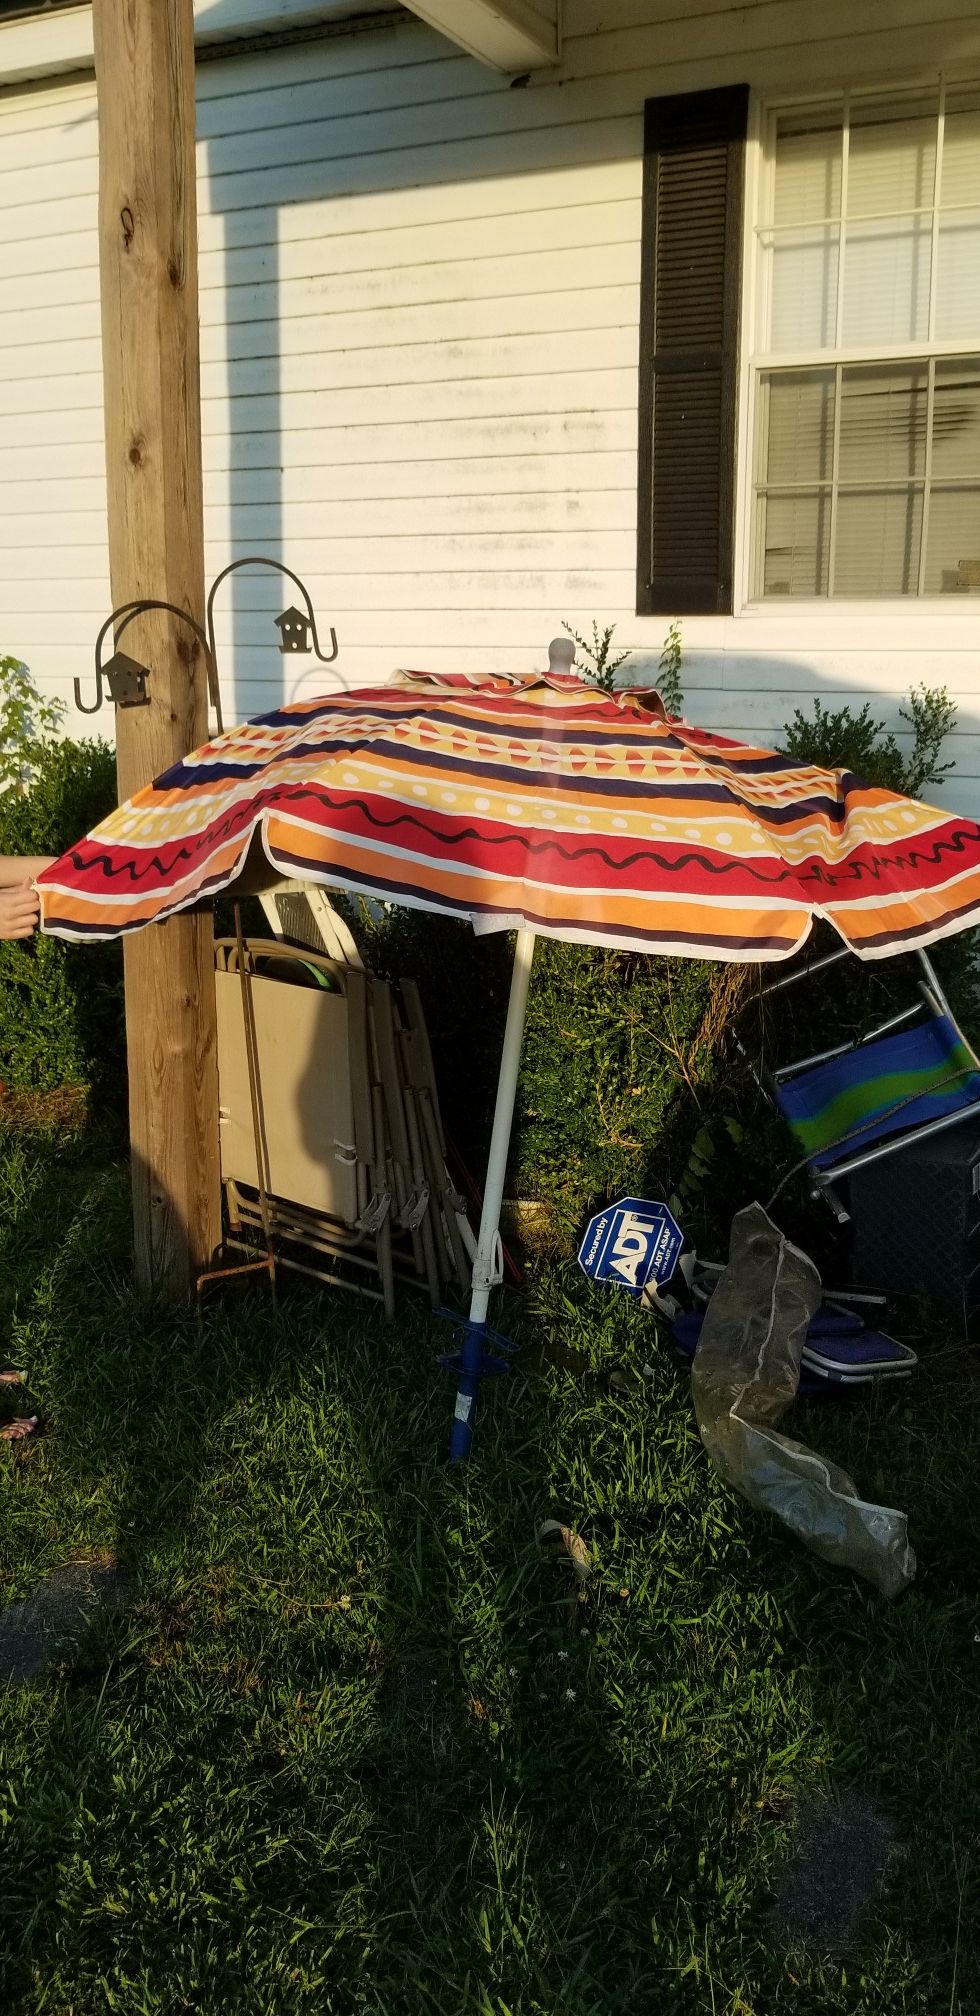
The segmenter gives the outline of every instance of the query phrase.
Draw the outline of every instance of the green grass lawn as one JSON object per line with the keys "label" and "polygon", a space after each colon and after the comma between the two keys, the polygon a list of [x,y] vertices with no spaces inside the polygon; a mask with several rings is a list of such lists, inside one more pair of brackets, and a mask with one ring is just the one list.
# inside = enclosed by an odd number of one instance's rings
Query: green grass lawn
{"label": "green grass lawn", "polygon": [[[980,1943],[980,1377],[969,1357],[925,1340],[921,1375],[902,1396],[809,1412],[802,1431],[851,1467],[863,1489],[907,1507],[921,1569],[914,1590],[896,1606],[815,1562],[735,1499],[708,1467],[693,1421],[688,1382],[623,1298],[603,1297],[566,1266],[543,1274],[512,1319],[531,1343],[585,1352],[593,1372],[554,1365],[486,1388],[472,1464],[451,1474],[444,1462],[452,1390],[433,1362],[445,1342],[422,1310],[405,1308],[391,1329],[351,1300],[290,1288],[277,1319],[261,1296],[212,1304],[202,1326],[141,1312],[128,1288],[126,1177],[69,1141],[5,1141],[0,1154],[0,1321],[49,1431],[38,1444],[0,1451],[0,1569],[6,1601],[69,1558],[120,1556],[136,1574],[135,1607],[100,1628],[65,1672],[0,1698],[0,2005],[7,2016],[178,2016],[185,2011],[248,2016],[626,2016],[626,2012],[896,2012],[944,2016],[980,2009],[975,1957]],[[845,1953],[830,1961],[788,1933],[775,1908],[799,1823],[825,1797],[869,1800],[893,1836],[886,1886]],[[585,1602],[534,1536],[549,1515],[582,1533],[596,1565]],[[618,1353],[655,1363],[651,1390],[617,1397],[601,1372]]]}

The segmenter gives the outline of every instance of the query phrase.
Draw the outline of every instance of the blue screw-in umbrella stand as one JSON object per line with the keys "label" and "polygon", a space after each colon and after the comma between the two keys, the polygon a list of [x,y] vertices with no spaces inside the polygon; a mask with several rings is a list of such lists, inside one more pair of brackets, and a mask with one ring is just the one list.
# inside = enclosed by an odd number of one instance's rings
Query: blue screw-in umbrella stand
{"label": "blue screw-in umbrella stand", "polygon": [[[465,1461],[471,1446],[480,1381],[487,1373],[500,1374],[508,1369],[506,1359],[496,1354],[514,1348],[488,1327],[486,1321],[491,1290],[502,1281],[504,1272],[499,1227],[536,933],[524,929],[517,934],[514,961],[476,1255],[473,1262],[471,1299],[468,1318],[452,1318],[462,1332],[461,1349],[444,1362],[457,1373],[457,1391],[450,1441],[450,1461]],[[497,1346],[496,1352],[487,1352],[487,1343]]]}
{"label": "blue screw-in umbrella stand", "polygon": [[474,1409],[481,1379],[488,1376],[502,1376],[511,1369],[509,1358],[518,1348],[512,1341],[485,1324],[473,1323],[466,1316],[444,1309],[437,1312],[457,1330],[461,1338],[460,1350],[440,1356],[440,1365],[457,1375],[457,1393],[450,1438],[450,1460],[455,1463],[465,1461],[469,1454],[473,1433]]}

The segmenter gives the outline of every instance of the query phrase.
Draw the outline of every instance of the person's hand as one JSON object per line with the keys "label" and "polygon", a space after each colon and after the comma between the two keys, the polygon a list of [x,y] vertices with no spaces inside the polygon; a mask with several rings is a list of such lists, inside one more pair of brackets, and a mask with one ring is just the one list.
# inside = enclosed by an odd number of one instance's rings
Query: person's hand
{"label": "person's hand", "polygon": [[22,883],[10,888],[0,889],[0,940],[27,939],[33,936],[39,920],[40,904],[39,897],[29,878]]}

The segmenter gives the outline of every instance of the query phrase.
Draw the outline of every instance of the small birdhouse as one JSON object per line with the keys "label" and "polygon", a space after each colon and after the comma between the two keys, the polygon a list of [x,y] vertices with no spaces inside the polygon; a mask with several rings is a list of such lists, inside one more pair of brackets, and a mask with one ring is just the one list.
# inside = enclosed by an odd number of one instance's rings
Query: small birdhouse
{"label": "small birdhouse", "polygon": [[310,649],[309,634],[310,623],[308,616],[294,606],[289,606],[276,620],[276,626],[280,631],[281,636],[280,651],[284,653],[308,653]]}
{"label": "small birdhouse", "polygon": [[116,651],[101,669],[108,687],[110,698],[118,707],[136,706],[148,704],[149,697],[146,690],[147,668],[122,651]]}

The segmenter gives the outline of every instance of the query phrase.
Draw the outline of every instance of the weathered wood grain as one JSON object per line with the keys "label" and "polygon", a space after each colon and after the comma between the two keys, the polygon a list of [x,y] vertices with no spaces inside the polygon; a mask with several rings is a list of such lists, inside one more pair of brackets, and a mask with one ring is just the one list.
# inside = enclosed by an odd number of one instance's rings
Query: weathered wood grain
{"label": "weathered wood grain", "polygon": [[[167,599],[201,619],[205,608],[200,421],[192,0],[94,0],[100,151],[99,227],[110,574],[113,606],[144,597]],[[136,1272],[142,1290],[186,1297],[219,1238],[220,1222],[213,947],[210,918],[196,915],[138,934],[126,946],[125,957]],[[168,615],[143,616],[126,631],[126,650],[150,667],[149,707],[117,711],[117,763],[120,796],[126,797],[208,737],[206,664],[192,631]]]}

